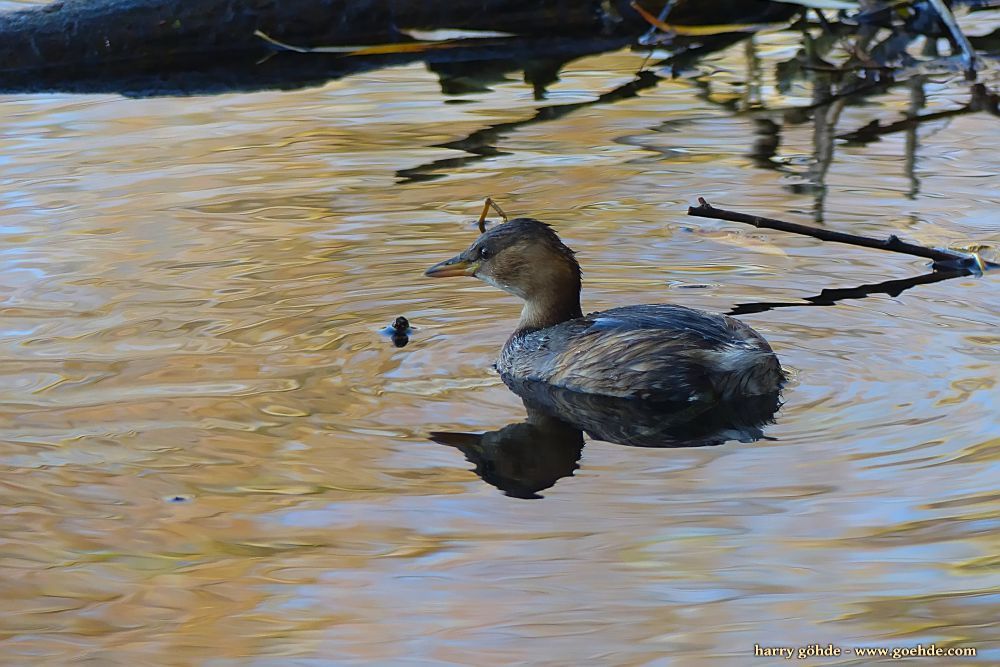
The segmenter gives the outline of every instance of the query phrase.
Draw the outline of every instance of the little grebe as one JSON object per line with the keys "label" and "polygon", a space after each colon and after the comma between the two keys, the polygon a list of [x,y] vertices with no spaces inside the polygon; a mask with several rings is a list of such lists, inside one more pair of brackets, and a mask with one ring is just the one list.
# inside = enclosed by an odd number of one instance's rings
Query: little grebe
{"label": "little grebe", "polygon": [[641,305],[616,308],[583,316],[580,305],[581,271],[572,250],[565,246],[550,226],[534,219],[518,218],[489,229],[462,253],[425,271],[431,277],[474,276],[525,301],[518,327],[503,347],[495,367],[505,380],[539,381],[579,392],[619,397],[671,401],[723,400],[779,391],[785,375],[767,341],[749,326],[730,317],[674,305]]}

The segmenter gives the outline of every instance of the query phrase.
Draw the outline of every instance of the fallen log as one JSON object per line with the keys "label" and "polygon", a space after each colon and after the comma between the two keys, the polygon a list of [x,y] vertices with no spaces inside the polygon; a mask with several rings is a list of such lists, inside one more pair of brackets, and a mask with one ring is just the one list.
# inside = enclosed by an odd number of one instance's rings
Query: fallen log
{"label": "fallen log", "polygon": [[[524,38],[639,36],[648,26],[627,0],[429,0],[207,0],[61,0],[25,10],[0,13],[0,72],[152,59],[169,64],[169,60],[197,55],[261,52],[269,47],[255,33],[259,31],[277,40],[306,47],[400,43],[414,41],[407,31],[452,30],[508,32]],[[721,14],[731,22],[752,23],[791,17],[798,9],[792,5],[766,0],[681,1],[673,15],[676,22],[717,23]],[[666,0],[643,0],[644,11],[660,12]]]}
{"label": "fallen log", "polygon": [[262,52],[268,47],[254,32],[261,31],[285,41],[312,45],[369,44],[413,41],[403,31],[409,29],[454,29],[508,31],[520,35],[562,36],[598,34],[613,31],[620,22],[598,2],[569,3],[556,0],[449,0],[445,2],[414,2],[405,0],[162,0],[94,0],[83,2],[57,2],[31,9],[0,14],[0,71],[150,58],[182,57],[192,54]]}
{"label": "fallen log", "polygon": [[330,81],[373,70],[421,61],[441,79],[442,87],[449,86],[450,71],[465,69],[480,71],[495,69],[510,72],[548,63],[562,63],[588,55],[619,49],[628,44],[624,38],[551,38],[547,39],[509,38],[502,45],[486,44],[487,40],[475,40],[467,46],[421,53],[407,53],[346,57],[334,54],[276,53],[266,50],[211,55],[205,54],[60,66],[53,68],[19,70],[0,73],[0,93],[69,93],[98,94],[116,93],[129,97],[137,97],[216,94],[236,91],[283,90],[322,85]]}
{"label": "fallen log", "polygon": [[268,48],[254,33],[259,30],[285,41],[307,44],[366,44],[411,41],[400,29],[435,28],[507,31],[522,35],[592,35],[617,28],[607,12],[595,11],[603,3],[550,0],[448,0],[444,2],[414,2],[405,0],[146,0],[93,0],[77,2],[57,2],[31,9],[0,14],[0,70],[53,67],[141,59],[169,59],[196,54],[262,52]]}

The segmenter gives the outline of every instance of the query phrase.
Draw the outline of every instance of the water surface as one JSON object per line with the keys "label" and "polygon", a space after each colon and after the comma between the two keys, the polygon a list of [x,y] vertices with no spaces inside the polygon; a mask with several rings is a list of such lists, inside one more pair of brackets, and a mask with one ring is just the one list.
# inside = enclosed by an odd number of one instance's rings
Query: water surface
{"label": "water surface", "polygon": [[[936,74],[811,119],[787,110],[812,103],[809,86],[777,93],[772,64],[793,54],[796,37],[779,32],[755,39],[762,71],[748,74],[744,44],[713,55],[679,78],[654,80],[634,99],[580,105],[547,121],[520,124],[542,107],[590,102],[632,80],[645,55],[622,51],[573,60],[541,101],[515,71],[464,95],[442,95],[437,77],[420,63],[368,72],[305,90],[182,98],[126,99],[115,96],[5,96],[0,124],[0,253],[0,546],[6,575],[0,583],[0,656],[9,664],[309,665],[327,661],[393,664],[751,664],[753,645],[976,646],[981,662],[999,662],[997,571],[1000,319],[996,276],[961,278],[817,308],[804,300],[823,291],[919,275],[929,270],[923,261],[683,216],[698,195],[720,206],[940,246],[1000,243],[997,118],[983,112],[954,116],[861,145],[829,139],[877,120],[963,107],[971,89],[957,74]],[[742,317],[767,336],[793,377],[767,440],[694,449],[637,449],[588,439],[577,470],[532,501],[509,497],[476,477],[459,451],[430,441],[430,431],[487,432],[524,419],[524,409],[489,367],[518,315],[515,300],[475,281],[423,279],[424,268],[463,249],[476,235],[472,221],[487,194],[516,215],[532,215],[554,225],[584,264],[586,309],[665,301],[716,311],[761,302],[792,304]],[[496,125],[485,156],[440,147]],[[397,348],[377,330],[404,314],[416,328],[408,346]]]}

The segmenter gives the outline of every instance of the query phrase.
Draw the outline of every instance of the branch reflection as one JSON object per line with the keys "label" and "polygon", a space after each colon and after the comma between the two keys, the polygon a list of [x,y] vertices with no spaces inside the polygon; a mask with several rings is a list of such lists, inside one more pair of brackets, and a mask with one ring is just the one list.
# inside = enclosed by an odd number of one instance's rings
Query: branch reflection
{"label": "branch reflection", "polygon": [[897,279],[847,288],[830,288],[822,290],[818,295],[806,297],[799,301],[789,302],[751,302],[736,305],[726,313],[733,316],[764,312],[781,308],[815,306],[832,306],[841,301],[852,299],[861,299],[876,294],[886,294],[895,298],[904,291],[920,285],[930,284],[958,277],[966,277],[970,273],[963,271],[934,271],[929,273],[902,279]]}

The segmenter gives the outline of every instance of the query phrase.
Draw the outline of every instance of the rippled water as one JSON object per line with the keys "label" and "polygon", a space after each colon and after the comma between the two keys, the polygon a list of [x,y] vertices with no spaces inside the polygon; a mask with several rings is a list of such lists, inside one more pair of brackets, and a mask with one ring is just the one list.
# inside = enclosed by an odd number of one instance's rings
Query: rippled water
{"label": "rippled water", "polygon": [[[782,109],[811,103],[805,87],[779,96],[768,72],[794,51],[794,36],[775,34],[756,39],[764,77],[748,94],[744,46],[733,46],[677,79],[654,81],[633,99],[580,105],[551,120],[501,127],[486,158],[439,146],[492,126],[531,118],[538,107],[589,102],[631,80],[644,55],[621,51],[572,61],[540,102],[516,72],[468,96],[442,96],[436,76],[419,64],[382,69],[301,91],[135,100],[111,96],[3,96],[0,268],[0,543],[5,575],[0,583],[2,659],[11,664],[160,664],[273,665],[374,661],[386,664],[749,664],[761,645],[976,646],[980,661],[1000,662],[997,539],[999,313],[996,276],[962,278],[815,308],[803,299],[824,291],[925,274],[923,260],[841,247],[682,215],[699,194],[718,205],[882,236],[892,231],[928,245],[1000,244],[997,118],[984,113],[954,116],[862,146],[838,141],[824,166],[821,128]],[[458,450],[430,441],[430,431],[485,432],[524,420],[524,408],[489,368],[518,314],[514,299],[474,281],[429,281],[422,269],[461,250],[475,235],[473,219],[487,194],[511,211],[553,223],[585,265],[585,308],[666,301],[717,311],[759,302],[794,304],[742,316],[767,336],[794,377],[766,441],[695,449],[641,449],[588,440],[577,471],[531,501],[508,497],[476,476]],[[900,118],[920,91],[907,85],[823,116],[839,133]],[[951,74],[925,77],[926,113],[964,106],[970,87]],[[416,328],[408,347],[396,348],[378,330],[403,313]],[[783,128],[773,157],[763,150],[777,125]]]}

